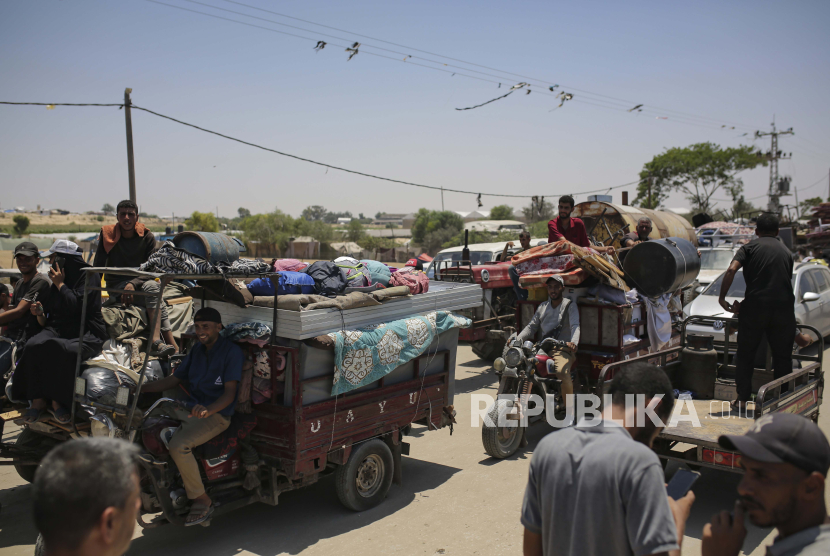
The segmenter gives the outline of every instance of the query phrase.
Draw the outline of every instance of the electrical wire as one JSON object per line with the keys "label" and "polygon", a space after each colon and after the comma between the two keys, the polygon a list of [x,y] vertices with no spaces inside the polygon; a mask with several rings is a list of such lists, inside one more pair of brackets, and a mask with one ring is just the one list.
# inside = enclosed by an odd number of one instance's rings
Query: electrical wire
{"label": "electrical wire", "polygon": [[[361,42],[361,52],[395,61],[487,82],[500,84],[510,79],[503,76],[490,74],[469,68],[445,63]],[[553,82],[537,79],[473,63],[376,38],[290,16],[262,8],[230,0],[223,0],[229,3],[326,28],[343,32],[414,51],[420,52],[513,76],[531,79],[540,83],[554,85]],[[708,122],[692,124],[713,129],[726,129],[725,125],[718,127],[712,124],[726,121],[680,111],[647,105],[640,110],[653,114],[672,113],[671,122],[690,123],[696,120],[708,120]],[[315,39],[249,23],[154,0],[145,0],[153,3],[214,18],[257,28],[311,41]],[[193,0],[183,0],[190,3],[303,31],[340,40],[351,40],[271,20]],[[635,102],[568,86],[561,86],[562,90],[566,88],[586,95],[600,97],[592,100],[619,106],[593,105],[604,107],[628,110]],[[415,62],[408,59],[415,58],[434,64],[491,77],[500,80],[497,81]],[[403,56],[403,58],[395,58],[364,50],[366,48],[373,48]],[[752,130],[756,127],[730,122],[726,122],[733,126]],[[537,94],[556,96],[544,91],[545,87],[536,87]],[[345,49],[349,46],[331,44]]]}
{"label": "electrical wire", "polygon": [[[484,193],[421,184],[383,177],[340,167],[305,158],[266,147],[201,127],[154,111],[131,103],[131,109],[139,110],[173,122],[249,146],[305,162],[344,172],[374,179],[440,191],[492,197],[519,198],[528,198],[539,197],[539,195],[524,195]],[[14,102],[0,101],[0,104],[7,105],[63,106],[86,106],[123,107],[125,104],[90,104],[54,103],[26,102]],[[599,193],[640,183],[641,179],[623,184],[579,193],[584,194]],[[560,195],[555,193],[547,193],[543,196],[555,196]]]}
{"label": "electrical wire", "polygon": [[[554,85],[585,94],[599,97],[625,104],[628,109],[637,103],[629,100],[610,96],[556,83],[471,62],[389,41],[307,20],[233,0],[222,0],[228,3],[302,22],[368,39],[413,51],[419,52],[476,67],[548,85]],[[748,129],[756,129],[756,126],[707,117],[676,110],[647,105],[644,109],[648,109],[677,114],[683,116],[708,120],[718,123],[724,123]],[[469,68],[462,68],[472,72]]]}

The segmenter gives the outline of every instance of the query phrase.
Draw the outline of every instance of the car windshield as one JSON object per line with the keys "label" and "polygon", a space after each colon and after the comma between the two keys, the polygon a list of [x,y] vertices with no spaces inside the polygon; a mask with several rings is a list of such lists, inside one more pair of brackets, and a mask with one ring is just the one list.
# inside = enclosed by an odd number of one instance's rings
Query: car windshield
{"label": "car windshield", "polygon": [[730,250],[701,250],[701,270],[726,270],[728,267],[734,256],[733,252]]}
{"label": "car windshield", "polygon": [[[442,269],[459,265],[462,258],[462,252],[443,253],[438,253],[428,268],[427,274],[430,279],[434,278],[434,273],[436,268]],[[475,265],[492,261],[492,252],[486,251],[470,251],[470,262]]]}
{"label": "car windshield", "polygon": [[[732,285],[726,295],[726,297],[744,298],[745,296],[746,284],[744,278],[743,272],[739,270],[735,275]],[[702,295],[715,296],[720,296],[724,275],[720,275]]]}

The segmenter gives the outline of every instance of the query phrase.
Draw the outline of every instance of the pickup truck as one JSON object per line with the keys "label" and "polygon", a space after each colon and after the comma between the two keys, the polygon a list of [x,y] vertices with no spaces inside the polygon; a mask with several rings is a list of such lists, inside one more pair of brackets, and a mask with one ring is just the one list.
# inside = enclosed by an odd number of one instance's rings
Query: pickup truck
{"label": "pickup truck", "polygon": [[[693,469],[705,467],[741,473],[740,455],[723,449],[718,445],[718,438],[725,434],[739,435],[744,433],[763,415],[778,412],[796,413],[817,422],[823,394],[824,380],[822,361],[824,350],[823,338],[813,326],[798,325],[799,330],[810,330],[817,339],[817,355],[794,353],[792,358],[801,366],[783,377],[765,382],[763,369],[756,369],[753,382],[754,406],[750,405],[746,412],[734,413],[730,411],[730,400],[734,398],[734,382],[725,377],[734,376],[734,367],[723,354],[717,354],[711,374],[715,379],[715,397],[695,397],[691,401],[700,423],[699,427],[688,421],[679,421],[676,426],[665,427],[652,446],[665,465],[670,460],[680,461]],[[615,373],[626,366],[639,361],[644,361],[661,366],[668,374],[674,385],[682,382],[681,373],[684,369],[684,355],[690,359],[695,356],[688,350],[687,326],[695,324],[712,324],[713,317],[690,317],[683,322],[680,345],[654,353],[609,364],[603,367],[599,378],[598,393],[605,392]],[[690,415],[689,405],[678,400],[674,409],[675,414]],[[718,318],[731,327],[737,327],[737,319]]]}

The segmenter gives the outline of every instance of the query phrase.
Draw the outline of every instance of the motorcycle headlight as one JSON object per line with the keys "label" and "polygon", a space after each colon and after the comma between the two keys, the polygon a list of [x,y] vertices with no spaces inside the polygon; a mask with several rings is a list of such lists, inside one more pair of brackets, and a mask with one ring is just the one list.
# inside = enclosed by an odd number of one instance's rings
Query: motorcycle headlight
{"label": "motorcycle headlight", "polygon": [[521,362],[523,357],[520,349],[515,347],[511,347],[505,355],[504,360],[507,366],[512,367],[517,367]]}
{"label": "motorcycle headlight", "polygon": [[506,363],[504,359],[500,357],[495,359],[493,363],[493,367],[496,372],[503,372],[506,367]]}

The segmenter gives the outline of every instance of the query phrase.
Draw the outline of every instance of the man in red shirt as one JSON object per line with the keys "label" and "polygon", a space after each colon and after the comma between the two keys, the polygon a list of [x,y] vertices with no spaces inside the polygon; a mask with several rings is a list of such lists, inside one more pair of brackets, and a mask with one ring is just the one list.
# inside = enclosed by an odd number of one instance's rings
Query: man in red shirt
{"label": "man in red shirt", "polygon": [[549,236],[549,244],[564,238],[579,247],[589,247],[599,252],[613,254],[614,250],[613,246],[600,246],[592,245],[588,238],[584,222],[578,218],[571,218],[570,215],[574,208],[575,202],[572,196],[567,195],[560,197],[558,206],[559,216],[557,219],[550,220],[548,224]]}

